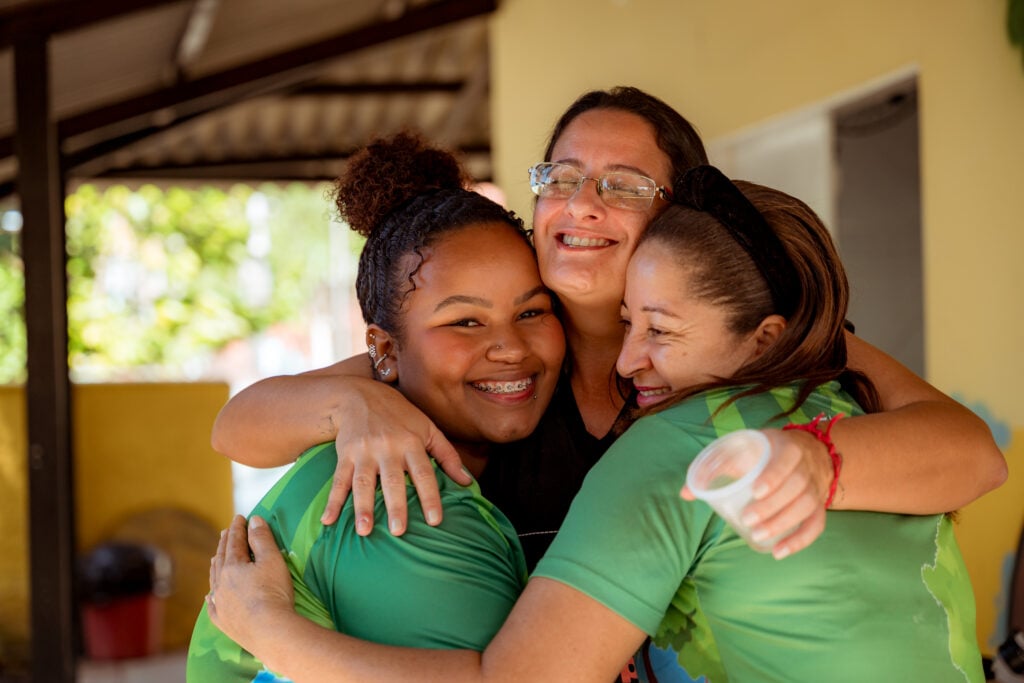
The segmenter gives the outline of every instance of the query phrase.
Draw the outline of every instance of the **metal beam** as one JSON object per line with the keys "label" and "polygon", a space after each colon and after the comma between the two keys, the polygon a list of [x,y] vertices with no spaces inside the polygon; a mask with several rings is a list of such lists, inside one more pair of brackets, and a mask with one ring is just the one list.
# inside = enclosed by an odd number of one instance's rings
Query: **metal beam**
{"label": "metal beam", "polygon": [[68,374],[65,243],[62,182],[56,128],[51,118],[48,38],[44,35],[19,35],[14,45],[17,130],[13,145],[19,161],[18,183],[23,217],[22,244],[25,279],[25,311],[27,335],[27,398],[30,566],[31,572],[32,680],[59,683],[75,682],[76,628],[74,590],[74,519],[71,450],[70,384]]}
{"label": "metal beam", "polygon": [[47,37],[62,32],[82,28],[91,24],[115,18],[123,15],[183,1],[179,0],[50,0],[46,2],[22,3],[0,11],[0,49],[9,47],[18,41],[19,36],[31,35]]}
{"label": "metal beam", "polygon": [[344,96],[385,95],[406,95],[448,93],[457,93],[465,87],[466,81],[462,79],[439,81],[399,81],[336,83],[312,83],[296,87],[287,93],[287,97],[310,96],[321,96],[325,97]]}
{"label": "metal beam", "polygon": [[[113,168],[87,177],[114,179],[168,179],[189,180],[212,179],[253,180],[283,180],[292,179],[315,180],[334,180],[339,173],[331,169],[344,162],[357,150],[340,151],[303,155],[289,155],[270,158],[245,158],[221,159],[216,162],[203,162]],[[490,145],[468,145],[452,150],[457,154],[468,156],[491,154]]]}
{"label": "metal beam", "polygon": [[69,174],[76,173],[80,175],[92,175],[96,164],[90,163],[115,153],[137,142],[170,130],[176,127],[187,123],[201,115],[197,114],[186,116],[166,124],[144,128],[70,152],[65,151],[63,160],[65,168]]}
{"label": "metal beam", "polygon": [[[464,79],[437,81],[401,81],[334,83],[313,83],[288,89],[281,97],[333,97],[379,95],[411,96],[421,94],[458,93],[467,85]],[[115,152],[139,141],[166,131],[190,121],[205,112],[199,112],[155,125],[149,126],[72,151],[65,150],[67,168],[73,171],[77,167]],[[0,137],[0,160],[13,155],[13,136]],[[0,184],[0,200],[12,191],[5,184]]]}
{"label": "metal beam", "polygon": [[[430,94],[455,94],[464,88],[466,82],[462,80],[444,81],[357,83],[313,84],[289,89],[280,96],[284,99],[295,97],[333,97],[378,95],[385,96],[412,96]],[[140,141],[168,131],[185,124],[208,112],[204,111],[184,116],[168,122],[147,127],[72,151],[64,149],[64,161],[69,173],[79,176],[107,175],[109,164],[105,166],[92,163]],[[280,159],[276,158],[244,159],[227,163],[231,165],[255,163],[277,164]],[[3,154],[5,138],[0,138],[0,160]],[[213,168],[216,164],[200,164],[207,168]],[[265,174],[259,173],[254,177],[265,178]],[[344,151],[341,157],[347,157],[349,153]],[[324,158],[317,154],[316,160]],[[305,160],[314,160],[310,157]]]}

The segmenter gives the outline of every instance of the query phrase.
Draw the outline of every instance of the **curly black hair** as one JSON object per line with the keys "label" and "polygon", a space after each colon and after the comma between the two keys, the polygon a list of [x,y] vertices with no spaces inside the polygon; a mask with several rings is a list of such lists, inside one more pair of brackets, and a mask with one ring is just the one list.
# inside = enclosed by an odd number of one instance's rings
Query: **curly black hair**
{"label": "curly black hair", "polygon": [[[434,242],[444,233],[483,223],[507,224],[530,245],[530,239],[522,221],[513,213],[480,194],[467,189],[468,178],[455,158],[449,152],[430,146],[418,135],[404,132],[389,138],[376,140],[351,158],[343,176],[336,181],[333,196],[339,214],[353,230],[368,238],[359,260],[356,289],[363,317],[367,324],[376,324],[400,340],[402,329],[400,313],[404,297],[415,288],[413,278],[424,260],[421,250]],[[420,257],[412,268],[402,259],[412,253]]]}

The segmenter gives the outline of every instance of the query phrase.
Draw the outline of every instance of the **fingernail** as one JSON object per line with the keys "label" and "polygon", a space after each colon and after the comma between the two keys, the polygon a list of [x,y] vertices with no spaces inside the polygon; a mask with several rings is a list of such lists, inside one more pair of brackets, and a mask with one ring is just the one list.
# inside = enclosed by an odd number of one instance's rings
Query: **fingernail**
{"label": "fingernail", "polygon": [[361,516],[357,519],[356,526],[357,534],[361,536],[367,536],[370,532],[371,526],[369,518],[365,516]]}
{"label": "fingernail", "polygon": [[755,483],[752,488],[752,494],[755,499],[759,499],[765,496],[768,492],[768,486],[765,484]]}
{"label": "fingernail", "polygon": [[756,525],[760,520],[760,516],[757,512],[753,511],[744,512],[741,517],[741,523],[748,527],[752,527]]}
{"label": "fingernail", "polygon": [[781,560],[790,555],[791,550],[787,547],[783,546],[773,550],[773,555],[776,560]]}
{"label": "fingernail", "polygon": [[463,473],[467,476],[465,477],[467,477],[472,480],[473,476],[471,472],[464,466],[462,468]]}
{"label": "fingernail", "polygon": [[262,528],[264,525],[264,521],[261,517],[255,516],[251,518],[249,523],[251,528]]}
{"label": "fingernail", "polygon": [[770,534],[767,530],[763,529],[759,529],[752,532],[751,535],[752,539],[756,542],[760,542],[765,540],[769,538]]}
{"label": "fingernail", "polygon": [[392,534],[399,534],[402,530],[402,524],[400,520],[396,519],[390,519],[389,522],[389,528]]}
{"label": "fingernail", "polygon": [[227,531],[226,529],[222,529],[220,532],[220,537],[222,538],[226,535]]}
{"label": "fingernail", "polygon": [[431,510],[427,512],[426,518],[428,525],[435,526],[440,523],[440,514],[435,510]]}

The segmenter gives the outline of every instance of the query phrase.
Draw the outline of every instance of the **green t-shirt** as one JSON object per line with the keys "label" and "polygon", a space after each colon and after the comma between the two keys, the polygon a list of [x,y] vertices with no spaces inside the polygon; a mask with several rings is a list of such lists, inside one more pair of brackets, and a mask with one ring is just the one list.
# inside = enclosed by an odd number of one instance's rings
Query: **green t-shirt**
{"label": "green t-shirt", "polygon": [[[295,587],[297,611],[323,626],[378,643],[428,648],[483,650],[500,627],[526,583],[525,561],[515,531],[504,515],[481,496],[477,483],[461,488],[435,467],[444,513],[443,524],[433,528],[425,524],[415,488],[408,484],[409,520],[407,532],[398,538],[387,532],[387,514],[379,488],[377,494],[374,531],[367,538],[356,535],[351,497],[344,507],[338,523],[325,527],[318,522],[328,495],[337,457],[333,442],[307,450],[252,511],[267,520],[286,559]],[[194,629],[187,660],[187,680],[191,683],[224,683],[280,680],[214,626],[203,607]]]}
{"label": "green t-shirt", "polygon": [[973,591],[947,516],[912,516],[866,512],[829,511],[825,532],[808,548],[781,561],[754,551],[705,503],[680,500],[688,466],[701,449],[718,436],[745,427],[778,427],[788,421],[807,422],[820,412],[855,414],[862,411],[834,384],[820,386],[790,418],[775,417],[795,402],[796,386],[740,399],[715,413],[739,389],[707,392],[635,423],[612,447],[589,474],[556,539],[533,575],[558,580],[596,599],[652,636],[655,644],[675,650],[682,667],[694,677],[705,676],[710,683],[826,681],[830,683],[874,681],[982,681],[981,659],[975,639]]}

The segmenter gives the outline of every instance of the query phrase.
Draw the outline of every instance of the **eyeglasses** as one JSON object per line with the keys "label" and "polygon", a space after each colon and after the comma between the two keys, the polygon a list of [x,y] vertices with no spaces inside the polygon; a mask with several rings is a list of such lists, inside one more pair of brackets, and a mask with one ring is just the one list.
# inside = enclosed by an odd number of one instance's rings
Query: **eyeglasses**
{"label": "eyeglasses", "polygon": [[575,167],[567,164],[548,162],[541,162],[529,168],[531,190],[541,198],[567,199],[573,196],[587,179],[595,181],[598,194],[607,206],[630,210],[641,211],[647,210],[652,204],[656,196],[666,200],[671,200],[671,191],[666,187],[657,185],[655,180],[639,174],[616,172],[607,173],[597,178],[586,177]]}

